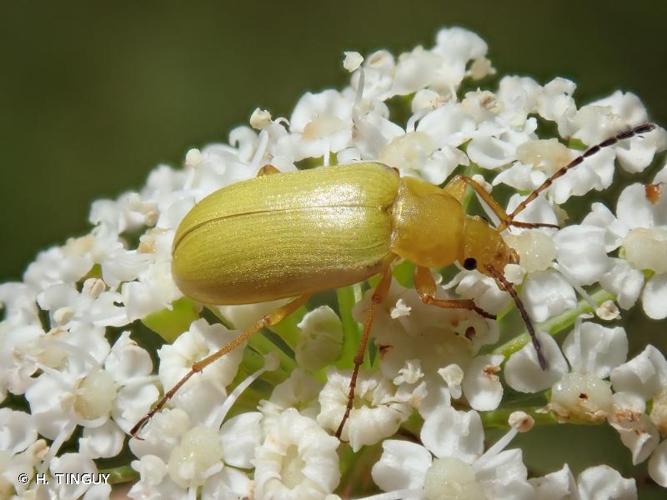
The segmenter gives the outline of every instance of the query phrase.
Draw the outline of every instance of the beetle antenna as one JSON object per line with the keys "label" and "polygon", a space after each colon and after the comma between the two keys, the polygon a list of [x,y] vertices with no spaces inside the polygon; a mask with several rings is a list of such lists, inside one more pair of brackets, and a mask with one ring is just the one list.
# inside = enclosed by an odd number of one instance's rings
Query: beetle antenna
{"label": "beetle antenna", "polygon": [[509,225],[520,226],[513,221],[517,215],[525,209],[527,205],[537,198],[539,194],[551,186],[554,181],[566,174],[568,170],[575,167],[580,164],[587,158],[594,155],[603,149],[611,146],[623,140],[628,139],[641,134],[650,132],[656,128],[656,125],[652,123],[645,123],[619,133],[589,148],[566,165],[559,169],[534,190],[508,215],[507,219],[501,222],[499,229],[503,229]]}
{"label": "beetle antenna", "polygon": [[543,352],[542,346],[537,336],[531,320],[513,285],[505,279],[503,275],[492,266],[489,265],[485,267],[495,279],[501,290],[508,292],[512,297],[524,321],[537,355],[538,361],[542,370],[548,370],[548,364]]}

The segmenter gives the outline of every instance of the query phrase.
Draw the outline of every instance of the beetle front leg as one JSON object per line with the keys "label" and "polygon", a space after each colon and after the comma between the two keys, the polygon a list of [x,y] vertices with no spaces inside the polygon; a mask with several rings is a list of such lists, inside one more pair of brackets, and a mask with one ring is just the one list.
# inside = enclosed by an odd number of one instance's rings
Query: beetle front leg
{"label": "beetle front leg", "polygon": [[472,310],[486,318],[495,320],[496,316],[485,311],[476,305],[472,299],[436,299],[436,283],[428,268],[417,266],[415,270],[414,280],[416,290],[423,303],[428,304],[443,308],[460,309],[465,309]]}
{"label": "beetle front leg", "polygon": [[277,324],[283,319],[304,304],[311,295],[302,295],[272,312],[264,316],[256,322],[245,329],[240,334],[217,351],[203,359],[193,364],[190,370],[168,391],[164,395],[158,402],[153,409],[144,416],[130,431],[131,436],[135,437],[140,430],[176,393],[195,373],[201,372],[204,368],[240,346],[245,342],[254,334],[263,328],[269,327]]}
{"label": "beetle front leg", "polygon": [[451,188],[454,189],[462,182],[470,186],[494,213],[500,220],[499,229],[504,229],[505,227],[512,226],[523,228],[535,228],[546,227],[559,229],[558,225],[546,223],[538,223],[515,221],[512,216],[508,215],[505,211],[491,195],[486,191],[482,185],[470,177],[464,176],[458,176],[449,182],[455,187]]}
{"label": "beetle front leg", "polygon": [[348,399],[344,415],[336,431],[335,436],[340,439],[345,424],[349,416],[353,406],[357,380],[360,368],[363,362],[374,318],[378,305],[382,303],[387,295],[391,284],[391,269],[390,265],[394,258],[393,256],[385,261],[385,266],[382,272],[382,276],[371,297],[371,302],[365,319],[363,332],[356,355],[354,359],[354,366],[349,387]]}

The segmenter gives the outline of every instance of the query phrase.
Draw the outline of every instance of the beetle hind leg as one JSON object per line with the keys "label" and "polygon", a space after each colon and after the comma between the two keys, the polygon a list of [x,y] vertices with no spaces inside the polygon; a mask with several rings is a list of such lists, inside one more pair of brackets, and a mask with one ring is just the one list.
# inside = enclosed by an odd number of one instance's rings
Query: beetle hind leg
{"label": "beetle hind leg", "polygon": [[357,352],[354,359],[354,366],[349,387],[348,399],[344,415],[336,431],[335,436],[340,439],[345,424],[353,407],[355,394],[355,390],[360,368],[363,362],[373,322],[378,306],[383,302],[387,295],[391,284],[391,269],[390,265],[395,257],[386,260],[382,273],[382,277],[372,294],[371,301],[364,323],[364,328]]}
{"label": "beetle hind leg", "polygon": [[244,343],[254,334],[263,328],[272,326],[278,323],[305,303],[308,299],[310,295],[302,295],[272,312],[262,317],[256,322],[245,329],[236,337],[215,352],[203,359],[193,364],[190,370],[168,391],[163,396],[158,402],[130,431],[131,436],[134,438],[143,427],[177,392],[193,375],[200,372],[206,367],[240,346]]}

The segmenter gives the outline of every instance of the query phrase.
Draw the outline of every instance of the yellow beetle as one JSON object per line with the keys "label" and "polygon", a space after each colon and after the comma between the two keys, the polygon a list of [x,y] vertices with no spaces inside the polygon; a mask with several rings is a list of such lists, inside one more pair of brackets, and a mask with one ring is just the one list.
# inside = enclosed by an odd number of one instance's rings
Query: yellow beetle
{"label": "yellow beetle", "polygon": [[[302,305],[312,293],[353,284],[380,273],[382,277],[373,294],[351,380],[347,409],[336,434],[339,438],[352,406],[357,375],[364,356],[376,307],[385,297],[391,281],[391,263],[400,257],[416,263],[415,286],[421,301],[440,307],[469,309],[489,318],[494,318],[468,299],[439,299],[429,268],[446,266],[457,262],[467,269],[476,269],[492,278],[514,298],[525,321],[542,368],[547,365],[529,318],[516,293],[503,276],[505,265],[519,261],[514,251],[505,244],[500,232],[508,226],[533,227],[550,225],[518,222],[513,218],[557,178],[602,148],[654,128],[653,124],[643,124],[593,146],[551,176],[508,215],[481,186],[470,178],[459,176],[442,188],[412,177],[401,178],[397,170],[380,163],[366,162],[280,174],[273,166],[264,167],[257,178],[224,187],[205,198],[185,216],[174,237],[172,270],[175,281],[185,295],[202,303],[215,304],[248,304],[290,297],[297,297],[247,328],[235,339],[195,365],[132,430],[132,435],[195,373],[240,345],[261,328],[275,324]],[[461,202],[467,185],[472,187],[502,221],[497,229],[480,218],[466,215]]]}
{"label": "yellow beetle", "polygon": [[497,231],[478,219],[466,217],[460,201],[446,191],[416,178],[399,178],[398,171],[379,163],[354,164],[260,177],[223,188],[204,199],[187,214],[176,232],[173,249],[173,277],[184,294],[200,302],[214,304],[247,304],[306,294],[359,282],[381,272],[387,257],[393,255],[407,259],[422,267],[440,267],[474,257],[478,263],[502,269],[509,260],[510,253]]}

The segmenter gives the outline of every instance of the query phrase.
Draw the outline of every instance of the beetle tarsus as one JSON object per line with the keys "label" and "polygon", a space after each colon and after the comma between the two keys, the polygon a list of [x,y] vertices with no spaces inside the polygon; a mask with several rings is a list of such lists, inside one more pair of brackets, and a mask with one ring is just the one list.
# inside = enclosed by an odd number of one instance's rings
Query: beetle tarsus
{"label": "beetle tarsus", "polygon": [[474,311],[481,316],[488,319],[492,320],[496,320],[497,318],[495,314],[492,314],[487,312],[481,308],[475,305],[474,310]]}

